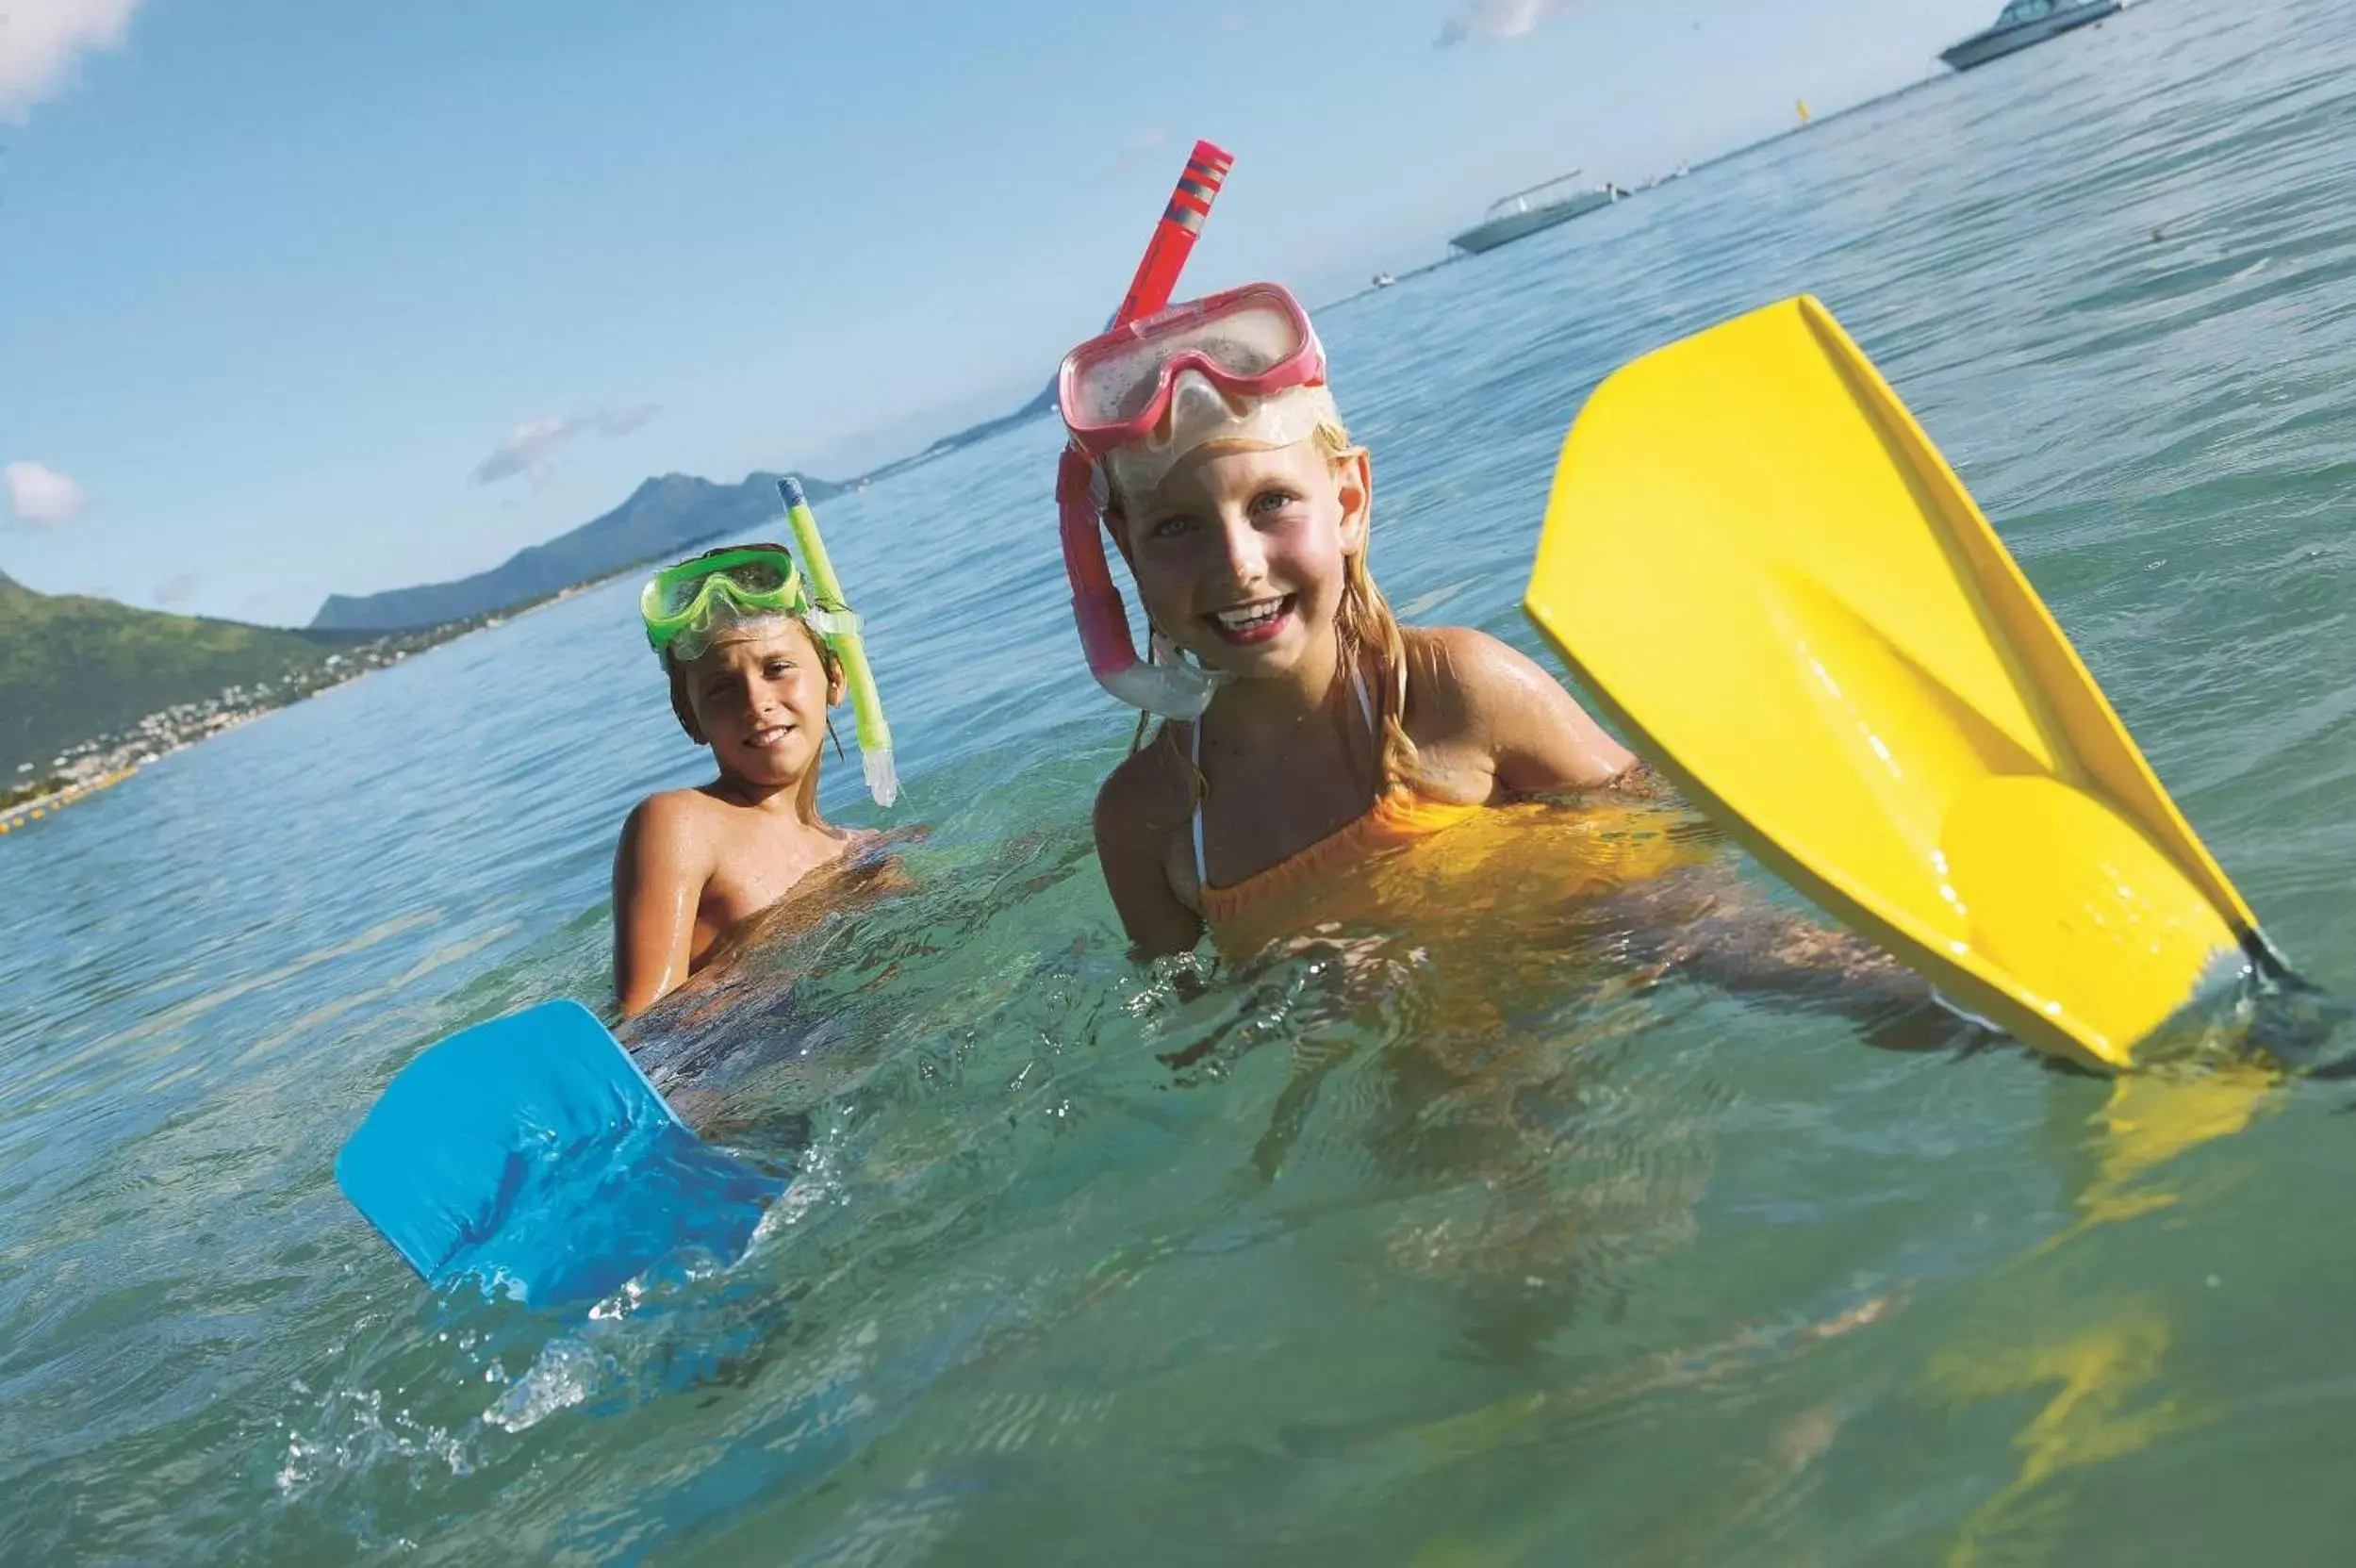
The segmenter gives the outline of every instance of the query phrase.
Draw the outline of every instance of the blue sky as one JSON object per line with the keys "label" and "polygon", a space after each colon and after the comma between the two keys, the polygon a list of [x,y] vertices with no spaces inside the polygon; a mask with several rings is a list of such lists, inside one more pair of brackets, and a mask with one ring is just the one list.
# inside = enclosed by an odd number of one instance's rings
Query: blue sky
{"label": "blue sky", "polygon": [[1189,142],[1207,135],[1239,158],[1186,281],[1189,293],[1259,275],[1287,280],[1313,304],[1431,259],[1493,196],[1575,167],[1629,183],[1786,127],[1800,95],[1821,113],[1931,74],[1937,49],[1991,20],[1996,0],[1209,0],[1193,6],[1070,0],[837,6],[723,0],[424,0],[373,7],[255,0],[8,0],[0,65],[0,569],[38,588],[279,623],[305,623],[328,591],[362,592],[475,571],[616,505],[646,474],[681,470],[733,482],[753,468],[852,472],[1027,396],[1116,302]]}

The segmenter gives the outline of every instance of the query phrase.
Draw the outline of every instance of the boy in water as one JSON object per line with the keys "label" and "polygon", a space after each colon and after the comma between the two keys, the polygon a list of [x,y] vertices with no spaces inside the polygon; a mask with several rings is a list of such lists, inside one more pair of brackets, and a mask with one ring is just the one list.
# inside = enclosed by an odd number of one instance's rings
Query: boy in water
{"label": "boy in water", "polygon": [[708,963],[730,932],[870,836],[832,827],[817,811],[818,772],[832,708],[850,690],[860,708],[862,751],[879,803],[889,804],[896,788],[885,730],[853,616],[844,606],[805,507],[789,492],[804,558],[819,582],[815,596],[783,546],[763,544],[713,551],[658,573],[640,598],[648,635],[667,674],[673,711],[691,739],[711,749],[718,776],[703,786],[655,793],[634,809],[623,825],[614,868],[615,980],[618,1003],[625,1017],[639,1013]]}

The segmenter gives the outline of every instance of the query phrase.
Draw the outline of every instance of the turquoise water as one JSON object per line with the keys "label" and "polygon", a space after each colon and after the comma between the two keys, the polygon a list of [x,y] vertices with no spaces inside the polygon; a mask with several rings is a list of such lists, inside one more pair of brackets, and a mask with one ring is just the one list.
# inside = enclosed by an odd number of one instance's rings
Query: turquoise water
{"label": "turquoise water", "polygon": [[[434,1037],[549,995],[604,995],[611,837],[632,800],[696,775],[632,623],[629,584],[585,594],[204,744],[0,847],[0,1560],[1349,1562],[2175,1562],[2334,1560],[2350,1527],[2339,1425],[2356,1414],[2356,1257],[2339,1246],[2352,1092],[2213,1079],[2113,1086],[2048,1070],[2018,1049],[1892,1055],[1839,1018],[1611,979],[1608,933],[1531,927],[1521,957],[1385,945],[1349,969],[1311,959],[1219,979],[1194,999],[1126,963],[1089,850],[1087,805],[1128,729],[1079,671],[1050,539],[1052,426],[1037,423],[828,506],[830,540],[870,612],[903,759],[914,892],[761,946],[721,984],[662,1010],[641,1044],[651,1069],[735,1142],[800,1171],[742,1264],[558,1317],[424,1295],[334,1190],[332,1153],[393,1071]],[[1600,375],[1644,348],[1801,288],[1821,294],[1890,374],[1984,502],[2208,841],[2311,977],[2356,995],[2356,35],[2334,2],[2213,8],[2178,0],[1813,128],[1571,225],[1326,312],[1339,388],[1377,468],[1376,571],[1411,619],[1473,622],[1532,647],[1514,609],[1561,429]],[[881,821],[835,766],[825,794],[842,820]]]}

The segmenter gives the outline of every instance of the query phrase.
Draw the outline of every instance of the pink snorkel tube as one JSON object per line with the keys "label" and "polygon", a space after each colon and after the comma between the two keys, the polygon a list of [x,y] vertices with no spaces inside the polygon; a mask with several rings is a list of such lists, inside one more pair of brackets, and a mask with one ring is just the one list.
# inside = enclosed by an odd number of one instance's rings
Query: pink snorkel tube
{"label": "pink snorkel tube", "polygon": [[[1103,688],[1125,703],[1168,718],[1192,719],[1207,707],[1214,687],[1210,677],[1188,664],[1148,664],[1138,657],[1125,606],[1112,577],[1104,548],[1100,510],[1093,491],[1095,464],[1075,446],[1066,446],[1059,467],[1057,493],[1063,554],[1073,594],[1073,611],[1092,673]],[[1166,307],[1212,201],[1233,162],[1230,156],[1209,141],[1197,140],[1112,324],[1121,325]]]}

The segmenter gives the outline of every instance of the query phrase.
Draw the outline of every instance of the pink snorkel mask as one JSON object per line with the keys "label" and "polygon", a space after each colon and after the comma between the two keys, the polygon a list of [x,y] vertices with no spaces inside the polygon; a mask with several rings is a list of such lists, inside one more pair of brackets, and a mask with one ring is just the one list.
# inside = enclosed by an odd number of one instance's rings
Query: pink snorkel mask
{"label": "pink snorkel mask", "polygon": [[1227,400],[1255,402],[1326,381],[1326,358],[1306,314],[1291,292],[1273,283],[1253,283],[1118,325],[1073,349],[1063,361],[1058,386],[1060,407],[1075,445],[1092,458],[1102,458],[1117,449],[1151,440],[1171,414],[1179,376],[1191,371]]}
{"label": "pink snorkel mask", "polygon": [[[1193,718],[1208,707],[1215,679],[1175,654],[1150,662],[1139,659],[1125,606],[1110,572],[1102,537],[1105,503],[1096,461],[1128,444],[1150,440],[1157,424],[1169,413],[1181,371],[1191,371],[1223,392],[1248,397],[1245,387],[1271,376],[1291,377],[1286,386],[1305,386],[1323,377],[1323,356],[1296,302],[1275,286],[1254,286],[1167,312],[1162,309],[1233,158],[1210,142],[1197,141],[1111,329],[1067,355],[1058,382],[1059,402],[1073,437],[1060,462],[1057,488],[1062,541],[1078,627],[1092,673],[1105,689],[1125,703],[1168,718]],[[1287,308],[1298,330],[1293,351],[1268,362],[1233,333],[1221,337],[1216,318],[1236,323],[1262,349],[1278,341]],[[1315,359],[1314,376],[1304,373],[1305,355]]]}

